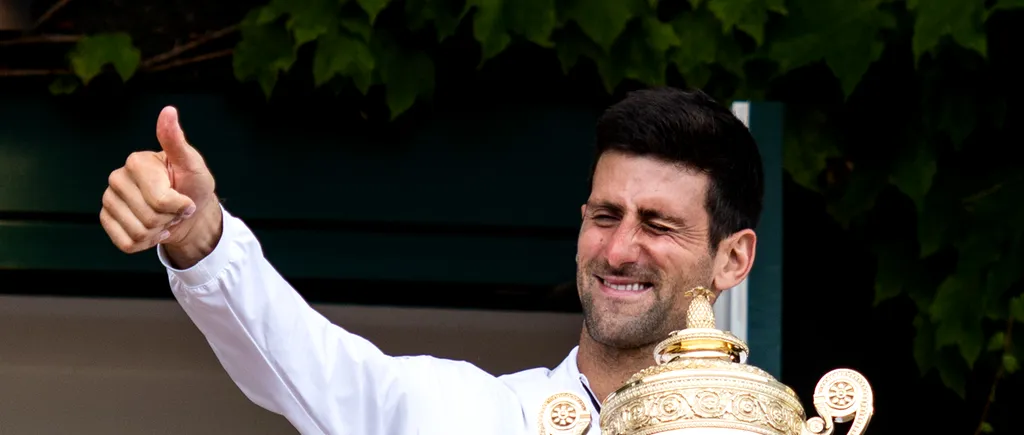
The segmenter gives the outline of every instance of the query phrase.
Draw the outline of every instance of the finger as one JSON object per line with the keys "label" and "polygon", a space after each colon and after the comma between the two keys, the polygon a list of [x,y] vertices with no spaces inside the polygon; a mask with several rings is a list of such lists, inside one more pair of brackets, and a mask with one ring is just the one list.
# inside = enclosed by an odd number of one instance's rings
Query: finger
{"label": "finger", "polygon": [[131,184],[135,185],[141,193],[143,199],[148,206],[158,213],[185,214],[190,209],[194,211],[195,206],[192,200],[172,189],[169,175],[165,164],[153,153],[136,152],[130,155],[126,163],[125,168],[131,179]]}
{"label": "finger", "polygon": [[163,228],[169,226],[172,221],[179,219],[180,215],[172,213],[162,213],[155,210],[146,202],[142,192],[125,169],[120,169],[111,174],[109,181],[110,188],[120,201],[124,203],[136,220],[147,229]]}
{"label": "finger", "polygon": [[143,240],[154,234],[152,230],[142,223],[136,216],[125,202],[115,193],[113,189],[109,188],[104,192],[102,199],[103,208],[119,225],[130,238],[136,242]]}
{"label": "finger", "polygon": [[[102,226],[116,247],[126,253],[135,253],[150,248],[159,242],[149,239],[139,242],[134,241],[121,226],[119,222],[105,208],[100,211],[100,221]],[[158,239],[163,240],[169,234],[165,231],[158,235]]]}
{"label": "finger", "polygon": [[171,106],[167,106],[161,112],[158,118],[157,125],[157,138],[168,159],[172,164],[186,168],[190,170],[197,170],[198,162],[194,161],[197,154],[187,141],[184,133],[181,127],[177,110]]}

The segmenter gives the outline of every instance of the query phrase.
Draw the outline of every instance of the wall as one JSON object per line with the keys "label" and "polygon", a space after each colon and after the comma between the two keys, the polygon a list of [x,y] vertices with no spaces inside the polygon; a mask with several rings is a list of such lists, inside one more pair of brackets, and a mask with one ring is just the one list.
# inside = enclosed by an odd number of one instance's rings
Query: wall
{"label": "wall", "polygon": [[[296,433],[284,419],[249,402],[228,378],[199,332],[174,301],[1,296],[0,301],[0,435],[211,434],[281,434]],[[468,361],[498,375],[537,366],[555,367],[576,343],[582,318],[575,314],[317,305],[317,309],[335,323],[365,337],[390,354],[426,354]]]}

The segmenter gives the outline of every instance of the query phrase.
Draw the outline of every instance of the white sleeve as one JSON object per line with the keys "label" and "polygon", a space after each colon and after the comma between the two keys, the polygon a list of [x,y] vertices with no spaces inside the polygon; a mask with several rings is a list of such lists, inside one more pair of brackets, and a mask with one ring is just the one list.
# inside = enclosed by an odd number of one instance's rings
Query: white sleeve
{"label": "white sleeve", "polygon": [[388,357],[371,343],[334,325],[308,305],[267,261],[255,236],[242,221],[223,210],[223,236],[212,253],[188,270],[172,269],[162,247],[158,249],[159,258],[168,271],[171,289],[179,303],[208,341],[218,359],[234,382],[251,401],[286,418],[303,434],[358,434],[367,435],[404,433],[402,426],[411,423],[396,420],[393,416],[408,406],[408,388],[419,388],[399,381],[408,374],[416,360]]}

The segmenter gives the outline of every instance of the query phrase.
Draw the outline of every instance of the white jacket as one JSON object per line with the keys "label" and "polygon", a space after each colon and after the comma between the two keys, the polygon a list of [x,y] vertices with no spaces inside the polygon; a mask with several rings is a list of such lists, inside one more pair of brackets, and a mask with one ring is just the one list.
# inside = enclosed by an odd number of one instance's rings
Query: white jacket
{"label": "white jacket", "polygon": [[394,357],[383,354],[375,345],[333,324],[309,306],[264,257],[259,242],[244,223],[224,210],[223,235],[213,253],[186,271],[172,268],[161,246],[157,252],[168,273],[171,288],[180,305],[204,335],[229,376],[251,401],[270,411],[283,415],[303,434],[362,435],[469,435],[538,434],[540,413],[545,400],[555,393],[568,392],[584,399],[593,418],[588,435],[599,435],[598,409],[576,362],[576,347],[556,369],[538,368],[496,377],[467,362],[441,359],[428,356]]}

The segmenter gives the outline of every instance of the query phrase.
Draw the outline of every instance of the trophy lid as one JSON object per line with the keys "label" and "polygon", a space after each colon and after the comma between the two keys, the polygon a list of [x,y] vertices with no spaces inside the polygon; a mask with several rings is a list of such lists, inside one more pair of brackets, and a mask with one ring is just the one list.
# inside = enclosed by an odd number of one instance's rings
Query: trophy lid
{"label": "trophy lid", "polygon": [[687,329],[673,332],[654,348],[655,365],[638,372],[605,400],[600,422],[603,435],[643,435],[700,433],[786,435],[831,434],[835,422],[853,422],[848,433],[854,435],[862,433],[873,413],[873,399],[870,385],[862,375],[852,370],[840,369],[828,373],[818,383],[814,396],[814,405],[820,416],[805,421],[805,413],[798,396],[788,387],[763,370],[744,363],[749,347],[732,333],[717,329],[711,302],[715,294],[704,288],[696,288],[688,292],[691,302],[687,312]]}

